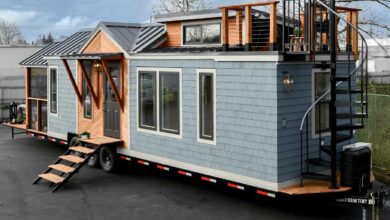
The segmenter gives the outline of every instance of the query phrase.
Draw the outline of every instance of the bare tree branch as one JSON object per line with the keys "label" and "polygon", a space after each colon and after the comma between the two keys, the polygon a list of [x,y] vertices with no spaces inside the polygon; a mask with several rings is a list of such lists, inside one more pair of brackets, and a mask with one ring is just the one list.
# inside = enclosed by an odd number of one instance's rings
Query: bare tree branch
{"label": "bare tree branch", "polygon": [[22,35],[21,34],[20,27],[13,23],[0,19],[0,45],[9,45],[14,41],[18,39],[16,38],[21,38]]}
{"label": "bare tree branch", "polygon": [[197,10],[207,9],[211,7],[211,4],[209,0],[160,0],[154,4],[152,8],[153,10],[153,14],[162,14],[180,12],[185,12]]}

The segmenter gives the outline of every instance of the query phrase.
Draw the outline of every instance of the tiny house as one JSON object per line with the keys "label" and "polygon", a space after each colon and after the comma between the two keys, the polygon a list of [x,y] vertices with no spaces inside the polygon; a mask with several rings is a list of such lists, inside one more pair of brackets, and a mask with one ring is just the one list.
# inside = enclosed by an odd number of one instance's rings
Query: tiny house
{"label": "tiny house", "polygon": [[[358,9],[337,6],[336,32],[331,31],[332,11],[322,2],[305,2],[305,6],[282,3],[282,15],[277,13],[279,2],[272,2],[224,6],[218,9],[155,16],[155,24],[145,24],[102,22],[93,30],[75,39],[49,45],[37,54],[41,63],[36,67],[25,61],[20,64],[27,67],[28,115],[26,131],[48,140],[62,140],[71,145],[68,151],[35,181],[44,179],[54,183],[56,190],[86,163],[95,167],[99,162],[105,171],[111,172],[121,160],[237,189],[250,191],[265,196],[350,193],[359,188],[349,182],[342,161],[349,149],[359,150],[368,148],[369,144],[355,142],[354,131],[363,128],[367,112],[365,71],[361,64],[356,66],[356,59],[366,60],[364,48],[359,49]],[[357,178],[369,183],[371,179],[369,167]],[[67,52],[47,53],[53,48],[61,48]],[[340,36],[339,32],[345,26],[346,36]],[[35,95],[35,87],[39,85],[41,94]],[[79,138],[80,134],[89,134],[89,139]],[[370,167],[370,158],[361,166]],[[80,153],[72,156],[71,151]],[[65,166],[62,161],[71,163]],[[338,14],[347,14],[345,18]]]}

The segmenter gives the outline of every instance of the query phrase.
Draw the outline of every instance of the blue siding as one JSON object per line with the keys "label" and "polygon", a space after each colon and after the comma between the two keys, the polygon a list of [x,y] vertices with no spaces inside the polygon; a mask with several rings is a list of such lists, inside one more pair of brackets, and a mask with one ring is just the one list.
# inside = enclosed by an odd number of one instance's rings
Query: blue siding
{"label": "blue siding", "polygon": [[[283,182],[300,177],[301,173],[300,166],[300,146],[301,142],[300,137],[300,125],[305,112],[309,108],[312,103],[312,63],[307,63],[305,64],[279,64],[278,67],[278,134],[278,182]],[[318,151],[319,139],[312,137],[312,114],[310,113],[308,117],[309,131],[309,157],[312,158],[318,157]],[[288,71],[292,76],[294,80],[294,85],[290,93],[284,92],[283,88],[282,79],[284,71]],[[348,73],[347,64],[338,64],[337,70],[337,74],[344,76]],[[306,141],[303,148],[304,156],[304,160],[306,157]],[[345,83],[337,88],[346,88],[347,84]],[[283,127],[283,118],[287,122],[286,127]],[[310,166],[311,171],[315,171],[315,166]],[[322,158],[327,158],[327,154],[322,154]],[[306,124],[304,125],[304,131],[306,131]],[[340,112],[347,110],[345,109],[341,109]],[[305,132],[304,138],[306,138],[306,132]]]}
{"label": "blue siding", "polygon": [[[218,62],[203,60],[158,60],[131,60],[130,65],[130,131],[131,149],[137,151],[197,165],[273,182],[277,182],[277,82],[275,62]],[[183,128],[183,138],[179,139],[141,132],[137,131],[136,104],[136,71],[136,67],[157,67],[182,68]],[[196,72],[198,68],[207,69],[217,69],[217,100],[217,145],[198,143],[197,136]]]}
{"label": "blue siding", "polygon": [[[69,132],[77,133],[77,102],[75,93],[68,76],[64,66],[61,60],[48,60],[48,65],[58,67],[58,98],[58,105],[57,110],[58,114],[57,116],[48,114],[48,131],[50,135],[50,131],[51,132],[62,135],[65,135]],[[69,65],[74,77],[76,78],[76,68],[75,61],[69,61]]]}

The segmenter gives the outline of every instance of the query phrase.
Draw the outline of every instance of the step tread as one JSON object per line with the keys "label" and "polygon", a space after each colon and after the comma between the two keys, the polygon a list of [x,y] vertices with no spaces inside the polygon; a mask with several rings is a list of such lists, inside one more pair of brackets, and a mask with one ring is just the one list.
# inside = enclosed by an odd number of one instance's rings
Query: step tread
{"label": "step tread", "polygon": [[353,130],[360,129],[364,128],[364,125],[360,123],[354,123],[350,124],[350,123],[348,124],[341,124],[336,126],[336,128],[338,131],[347,130]]}
{"label": "step tread", "polygon": [[355,90],[351,89],[353,90],[343,89],[336,89],[336,93],[339,94],[351,94],[349,93],[354,94],[359,94],[363,92],[360,90]]}
{"label": "step tread", "polygon": [[307,179],[324,180],[330,181],[333,178],[329,175],[327,175],[316,173],[310,172],[306,172],[302,174],[302,177]]}
{"label": "step tread", "polygon": [[337,143],[341,143],[351,139],[352,137],[349,135],[341,134],[337,134],[336,137],[336,141]]}
{"label": "step tread", "polygon": [[365,105],[368,103],[365,101],[361,102],[363,101],[335,101],[335,105],[338,106],[352,106],[359,107],[363,105]]}
{"label": "step tread", "polygon": [[367,114],[365,113],[358,112],[356,113],[337,113],[336,116],[338,119],[342,119],[357,118],[362,118],[367,116]]}
{"label": "step tread", "polygon": [[39,177],[46,180],[56,184],[61,183],[64,181],[64,178],[54,174],[50,173],[45,173],[47,174],[40,174]]}
{"label": "step tread", "polygon": [[320,158],[311,158],[313,159],[309,159],[308,162],[310,164],[311,164],[323,167],[330,167],[330,162]]}
{"label": "step tread", "polygon": [[48,166],[50,167],[48,168],[51,168],[58,171],[65,173],[72,173],[75,169],[76,168],[71,167],[61,164],[53,164]]}
{"label": "step tread", "polygon": [[347,76],[337,76],[333,78],[337,81],[348,81],[349,79],[349,77]]}
{"label": "step tread", "polygon": [[71,147],[69,148],[70,150],[86,154],[90,154],[94,153],[95,150],[93,149],[80,146],[75,146],[77,147]]}
{"label": "step tread", "polygon": [[63,155],[58,158],[74,163],[78,163],[77,164],[81,163],[85,161],[85,159],[72,155]]}
{"label": "step tread", "polygon": [[331,145],[321,145],[320,147],[321,151],[322,151],[330,155],[331,153]]}

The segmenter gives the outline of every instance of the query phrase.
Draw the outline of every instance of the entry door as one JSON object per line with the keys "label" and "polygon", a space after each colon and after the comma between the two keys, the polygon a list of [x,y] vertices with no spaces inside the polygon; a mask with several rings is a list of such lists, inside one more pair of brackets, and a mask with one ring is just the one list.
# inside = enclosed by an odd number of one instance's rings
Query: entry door
{"label": "entry door", "polygon": [[[120,137],[120,107],[118,101],[117,101],[110,83],[105,74],[105,87],[104,92],[105,90],[104,113],[104,135],[109,137],[118,138]],[[108,67],[111,73],[111,75],[119,93],[120,90],[120,62],[109,62]]]}

